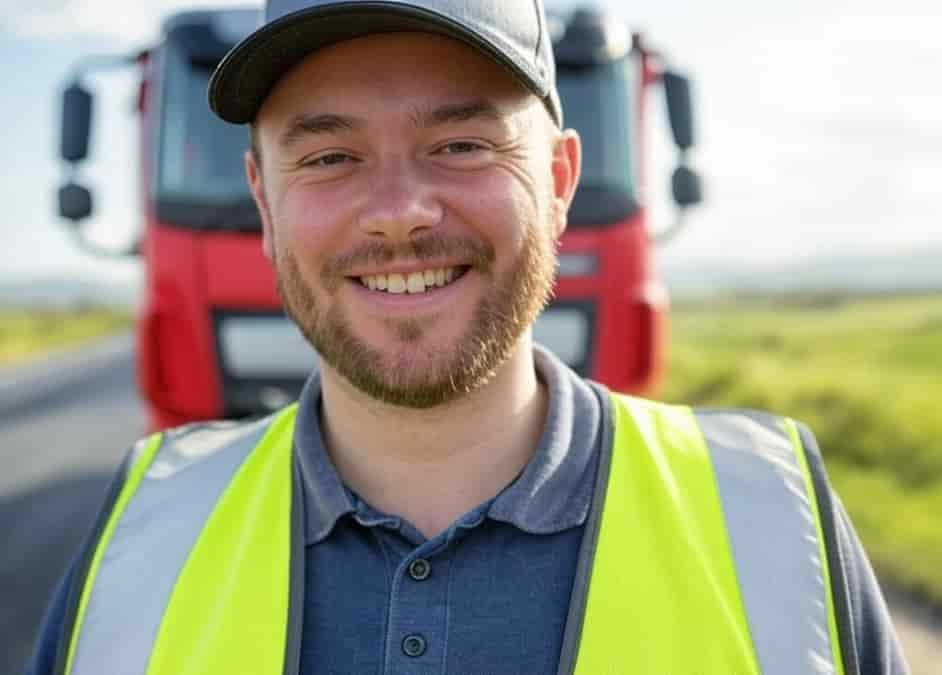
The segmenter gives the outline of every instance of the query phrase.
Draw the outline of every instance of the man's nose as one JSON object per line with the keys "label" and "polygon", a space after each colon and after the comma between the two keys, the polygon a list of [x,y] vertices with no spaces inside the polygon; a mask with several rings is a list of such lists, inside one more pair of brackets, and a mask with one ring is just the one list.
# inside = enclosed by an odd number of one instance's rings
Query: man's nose
{"label": "man's nose", "polygon": [[420,168],[412,166],[408,160],[385,162],[377,169],[368,194],[364,198],[358,218],[359,226],[364,233],[385,238],[392,241],[405,241],[424,230],[436,227],[442,221],[443,211],[432,186],[422,177]]}

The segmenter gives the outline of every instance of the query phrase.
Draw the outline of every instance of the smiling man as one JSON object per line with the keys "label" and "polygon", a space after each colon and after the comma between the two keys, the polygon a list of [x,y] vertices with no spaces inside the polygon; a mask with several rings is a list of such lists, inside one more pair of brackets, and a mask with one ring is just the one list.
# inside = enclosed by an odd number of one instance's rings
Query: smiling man
{"label": "smiling man", "polygon": [[[279,80],[256,114],[254,151],[246,158],[253,193],[263,215],[265,251],[275,262],[286,307],[325,361],[323,386],[410,409],[435,407],[480,389],[513,354],[518,371],[532,371],[529,344],[521,340],[551,294],[555,267],[555,243],[561,234],[578,172],[579,150],[575,132],[559,132],[541,102],[497,64],[449,37],[406,31],[350,40],[326,47],[301,62]],[[501,411],[504,398],[494,389],[486,406]]]}
{"label": "smiling man", "polygon": [[252,124],[245,170],[264,225],[264,251],[274,264],[285,308],[322,358],[297,403],[259,422],[189,426],[144,440],[130,454],[93,536],[66,578],[49,613],[31,672],[72,674],[285,673],[471,674],[630,673],[692,675],[907,672],[872,571],[839,502],[830,490],[812,434],[794,421],[756,412],[703,411],[627,398],[583,380],[531,340],[531,327],[553,288],[557,247],[580,173],[580,139],[563,125],[545,16],[539,2],[479,0],[349,1],[269,0],[264,24],[223,59],[210,86],[210,105],[226,121]]}

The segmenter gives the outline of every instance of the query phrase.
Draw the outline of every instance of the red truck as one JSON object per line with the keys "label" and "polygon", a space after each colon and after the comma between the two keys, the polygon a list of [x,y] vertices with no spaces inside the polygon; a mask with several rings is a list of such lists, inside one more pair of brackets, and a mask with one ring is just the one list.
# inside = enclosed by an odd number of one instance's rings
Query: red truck
{"label": "red truck", "polygon": [[[257,9],[186,11],[166,20],[158,44],[134,56],[84,61],[64,89],[60,154],[74,175],[78,164],[87,159],[92,121],[92,95],[82,84],[82,76],[101,68],[129,64],[141,72],[138,100],[143,239],[127,253],[143,255],[146,279],[137,332],[137,379],[153,430],[196,420],[252,415],[278,407],[295,397],[317,358],[282,311],[271,266],[261,251],[260,221],[245,181],[242,156],[248,142],[248,129],[219,121],[209,110],[205,92],[211,72],[226,51],[259,21]],[[536,323],[535,336],[579,372],[624,392],[650,393],[660,379],[666,343],[667,295],[653,268],[653,238],[643,201],[646,104],[652,85],[662,84],[679,161],[672,177],[673,197],[681,211],[700,201],[700,180],[684,159],[693,142],[689,80],[665,68],[661,57],[647,48],[638,34],[631,34],[621,22],[586,8],[551,18],[560,92],[567,124],[581,132],[584,151],[583,177],[569,215],[569,226],[563,239],[555,299]],[[87,188],[70,178],[58,189],[59,214],[75,226],[92,213],[92,194]]]}

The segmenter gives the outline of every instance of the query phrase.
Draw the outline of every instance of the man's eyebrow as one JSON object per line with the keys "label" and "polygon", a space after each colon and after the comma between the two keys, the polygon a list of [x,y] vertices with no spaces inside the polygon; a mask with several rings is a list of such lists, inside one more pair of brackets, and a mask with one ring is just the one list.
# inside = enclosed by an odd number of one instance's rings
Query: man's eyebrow
{"label": "man's eyebrow", "polygon": [[438,107],[426,114],[419,116],[419,124],[424,127],[432,127],[473,120],[478,118],[494,121],[502,121],[508,116],[501,112],[495,104],[490,101],[484,99],[460,103],[446,104]]}
{"label": "man's eyebrow", "polygon": [[328,114],[304,114],[294,117],[279,137],[279,144],[282,149],[287,149],[307,135],[328,134],[337,133],[343,131],[353,131],[363,127],[363,122],[357,118],[342,115],[326,113]]}
{"label": "man's eyebrow", "polygon": [[[293,118],[279,137],[279,144],[282,149],[287,149],[308,135],[331,134],[346,131],[355,131],[365,127],[365,121],[355,117],[330,113],[321,114],[302,114]],[[418,126],[427,128],[478,119],[501,121],[508,117],[493,103],[484,99],[472,101],[447,104],[438,107],[426,113],[417,114],[414,118]]]}

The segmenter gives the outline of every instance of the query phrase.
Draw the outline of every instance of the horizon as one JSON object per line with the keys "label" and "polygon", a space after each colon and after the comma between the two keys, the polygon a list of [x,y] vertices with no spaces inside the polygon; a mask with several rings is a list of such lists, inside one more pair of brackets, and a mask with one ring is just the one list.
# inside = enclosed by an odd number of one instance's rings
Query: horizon
{"label": "horizon", "polygon": [[[942,243],[932,248],[874,252],[846,252],[772,263],[754,262],[736,266],[714,258],[668,260],[659,265],[659,277],[675,300],[704,299],[742,293],[752,293],[771,297],[796,293],[826,294],[839,293],[856,296],[942,292],[942,266],[934,264],[942,257]],[[119,280],[63,273],[53,273],[32,277],[0,277],[0,307],[72,307],[86,305],[122,307],[138,307],[144,290],[142,269],[138,268],[129,278]]]}

